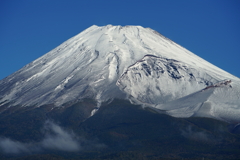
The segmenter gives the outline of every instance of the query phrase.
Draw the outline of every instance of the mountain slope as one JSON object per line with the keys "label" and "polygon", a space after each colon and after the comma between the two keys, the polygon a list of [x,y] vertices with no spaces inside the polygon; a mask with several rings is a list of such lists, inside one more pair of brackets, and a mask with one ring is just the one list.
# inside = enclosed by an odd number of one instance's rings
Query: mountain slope
{"label": "mountain slope", "polygon": [[154,109],[160,112],[164,111],[165,113],[175,117],[180,117],[185,118],[194,116],[197,117],[207,117],[212,118],[231,123],[239,123],[240,119],[239,118],[240,91],[240,87],[239,83],[236,83],[228,81],[224,81],[219,83],[209,86],[201,90],[194,93],[172,101],[168,103],[164,104],[159,104],[153,107]]}

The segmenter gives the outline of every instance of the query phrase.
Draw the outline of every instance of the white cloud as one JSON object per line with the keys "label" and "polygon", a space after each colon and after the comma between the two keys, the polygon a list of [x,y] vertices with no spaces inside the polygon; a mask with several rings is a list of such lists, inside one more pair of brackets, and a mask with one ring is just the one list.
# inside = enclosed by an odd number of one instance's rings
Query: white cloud
{"label": "white cloud", "polygon": [[21,142],[12,141],[11,139],[5,138],[1,138],[0,141],[0,148],[6,153],[15,153],[13,154],[18,153],[25,152],[29,152],[29,150],[27,146],[27,144],[19,143]]}
{"label": "white cloud", "polygon": [[[68,132],[70,131],[65,130],[58,125],[50,121],[46,121],[45,126],[44,124],[43,131],[45,132],[45,136],[43,140],[39,142],[25,143],[24,143],[17,141],[12,140],[8,138],[0,138],[0,149],[5,153],[9,154],[28,153],[38,152],[46,150],[56,150],[67,151],[71,152],[80,151],[85,149],[98,148],[102,148],[107,147],[103,144],[99,144],[94,141],[85,140],[87,139],[77,137],[73,132]],[[81,143],[85,144],[82,147]]]}
{"label": "white cloud", "polygon": [[202,141],[209,142],[213,141],[213,139],[211,135],[206,132],[202,131],[194,131],[191,126],[188,126],[186,129],[182,130],[181,131],[182,137],[183,135],[186,139],[187,138],[198,141]]}
{"label": "white cloud", "polygon": [[52,131],[53,134],[52,135],[48,134],[46,135],[45,139],[41,142],[40,143],[43,148],[50,149],[55,149],[65,151],[76,151],[80,150],[80,146],[78,142],[77,137],[72,133],[68,132],[64,130],[59,126],[49,121],[48,121],[45,126],[46,130]]}

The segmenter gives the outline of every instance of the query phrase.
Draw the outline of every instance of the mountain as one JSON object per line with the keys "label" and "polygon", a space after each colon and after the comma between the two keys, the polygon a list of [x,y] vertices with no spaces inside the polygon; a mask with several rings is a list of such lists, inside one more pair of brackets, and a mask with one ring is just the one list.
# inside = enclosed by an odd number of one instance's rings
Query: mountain
{"label": "mountain", "polygon": [[[240,100],[239,96],[240,86],[240,79],[218,68],[153,30],[149,28],[144,28],[140,26],[115,26],[109,25],[101,27],[94,25],[85,30],[79,34],[71,38],[54,49],[11,75],[0,81],[0,104],[1,112],[8,110],[14,106],[18,108],[25,107],[38,107],[46,105],[50,105],[53,107],[60,107],[70,103],[75,103],[85,98],[93,98],[98,102],[98,106],[94,109],[93,113],[100,107],[101,103],[117,98],[122,99],[129,99],[133,102],[166,111],[169,115],[173,115],[177,117],[189,117],[193,115],[199,115],[197,110],[201,110],[201,116],[209,117],[223,120],[231,122],[239,122],[240,118],[238,118]],[[201,95],[196,93],[207,87],[225,80],[230,82],[231,87],[226,87],[220,86],[210,92],[205,90]],[[175,105],[181,103],[181,98],[185,99],[188,95],[187,101],[194,101],[193,104]],[[206,92],[206,98],[195,101],[193,97],[199,97]],[[189,110],[190,107],[191,112],[182,116],[182,110]],[[208,108],[204,112],[202,108]],[[195,95],[191,98],[191,94]],[[178,115],[176,110],[179,110]]]}
{"label": "mountain", "polygon": [[139,26],[115,26],[109,25],[101,27],[94,25],[66,41],[51,51],[27,65],[18,71],[0,81],[0,159],[80,159],[213,159],[239,159],[240,131],[240,79],[211,64],[152,29]]}

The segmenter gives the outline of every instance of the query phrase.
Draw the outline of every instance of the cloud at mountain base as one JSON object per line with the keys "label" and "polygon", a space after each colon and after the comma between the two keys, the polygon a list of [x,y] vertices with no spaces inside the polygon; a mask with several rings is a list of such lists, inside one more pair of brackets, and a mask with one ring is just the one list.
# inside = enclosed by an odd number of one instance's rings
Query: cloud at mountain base
{"label": "cloud at mountain base", "polygon": [[40,142],[40,146],[45,149],[55,149],[65,151],[77,151],[81,149],[79,142],[78,144],[78,139],[73,132],[68,132],[63,129],[59,126],[53,123],[54,122],[47,121],[44,126],[45,130],[50,131],[53,133],[51,134],[47,134],[44,139]]}
{"label": "cloud at mountain base", "polygon": [[91,148],[102,148],[107,147],[103,144],[100,144],[94,141],[87,140],[83,138],[80,138],[73,133],[75,132],[71,132],[64,129],[58,125],[50,121],[46,121],[45,126],[44,124],[43,131],[45,132],[45,136],[43,140],[39,142],[24,143],[17,141],[15,141],[5,137],[0,138],[0,150],[7,154],[31,153],[39,152],[47,150],[56,150],[72,152],[80,151],[85,150]]}
{"label": "cloud at mountain base", "polygon": [[201,131],[194,131],[191,126],[189,126],[186,128],[181,130],[181,135],[185,137],[186,138],[197,141],[208,142],[213,142],[214,140],[215,139],[211,136],[213,135],[208,134],[207,132]]}
{"label": "cloud at mountain base", "polygon": [[4,153],[10,153],[15,154],[25,152],[31,152],[29,151],[33,149],[30,148],[30,145],[26,143],[22,143],[17,141],[14,141],[8,138],[1,138],[0,141],[0,147]]}

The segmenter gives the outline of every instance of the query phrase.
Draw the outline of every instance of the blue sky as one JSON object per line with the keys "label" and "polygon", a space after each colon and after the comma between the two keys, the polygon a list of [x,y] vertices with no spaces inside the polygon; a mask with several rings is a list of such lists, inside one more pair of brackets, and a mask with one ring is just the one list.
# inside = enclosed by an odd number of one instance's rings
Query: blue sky
{"label": "blue sky", "polygon": [[157,31],[201,57],[215,65],[240,78],[240,19],[240,0],[110,0],[14,0],[0,0],[0,80],[18,70],[27,64],[53,49],[68,39],[94,24],[101,26],[109,24],[116,25],[140,25],[144,27],[149,27]]}

